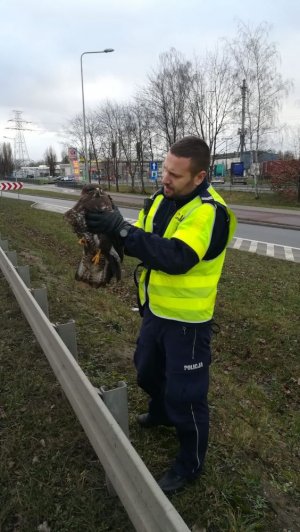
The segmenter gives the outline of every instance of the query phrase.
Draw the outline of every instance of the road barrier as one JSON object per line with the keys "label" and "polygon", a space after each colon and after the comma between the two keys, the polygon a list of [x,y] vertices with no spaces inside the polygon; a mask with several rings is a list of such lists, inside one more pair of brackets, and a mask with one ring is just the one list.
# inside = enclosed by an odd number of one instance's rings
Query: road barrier
{"label": "road barrier", "polygon": [[[119,497],[133,525],[138,532],[189,532],[188,527],[169,500],[163,493],[111,413],[109,408],[101,398],[98,390],[94,388],[74,358],[57,331],[57,327],[51,323],[28,287],[28,271],[26,275],[26,284],[17,272],[17,266],[12,264],[7,255],[8,251],[7,241],[0,238],[0,267],[16,298],[24,315],[47,358],[71,405],[99,459],[112,486]],[[107,391],[103,387],[102,394]]]}
{"label": "road barrier", "polygon": [[21,182],[3,182],[1,183],[0,184],[0,190],[3,191],[11,191],[18,190],[23,188],[23,183]]}

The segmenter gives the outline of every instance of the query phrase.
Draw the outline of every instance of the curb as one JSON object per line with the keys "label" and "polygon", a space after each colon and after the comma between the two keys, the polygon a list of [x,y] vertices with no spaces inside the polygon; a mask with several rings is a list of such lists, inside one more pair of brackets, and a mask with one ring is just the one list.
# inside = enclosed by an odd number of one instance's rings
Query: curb
{"label": "curb", "polygon": [[288,229],[293,230],[300,231],[300,227],[295,225],[281,223],[269,222],[257,221],[252,219],[242,218],[237,218],[238,222],[239,223],[243,223],[253,225],[263,226],[277,228]]}

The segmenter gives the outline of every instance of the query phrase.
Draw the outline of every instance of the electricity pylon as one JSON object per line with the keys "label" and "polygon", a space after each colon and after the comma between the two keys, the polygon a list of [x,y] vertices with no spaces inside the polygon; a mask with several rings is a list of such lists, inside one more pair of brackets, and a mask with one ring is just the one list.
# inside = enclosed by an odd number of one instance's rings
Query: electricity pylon
{"label": "electricity pylon", "polygon": [[8,129],[16,130],[16,134],[14,140],[14,163],[16,168],[20,168],[30,164],[30,160],[28,152],[24,135],[23,131],[32,131],[32,129],[23,126],[31,122],[26,121],[21,118],[22,111],[14,110],[14,118],[9,120],[9,122],[14,122],[14,127],[5,127]]}

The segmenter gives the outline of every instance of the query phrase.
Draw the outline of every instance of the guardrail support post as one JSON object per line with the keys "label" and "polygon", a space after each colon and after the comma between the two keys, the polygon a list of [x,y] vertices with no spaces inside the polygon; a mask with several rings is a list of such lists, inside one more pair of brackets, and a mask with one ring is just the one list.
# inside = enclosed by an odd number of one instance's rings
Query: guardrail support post
{"label": "guardrail support post", "polygon": [[8,240],[0,240],[0,246],[3,250],[5,252],[9,251],[8,250]]}
{"label": "guardrail support post", "polygon": [[34,289],[31,289],[31,292],[34,298],[37,302],[43,311],[47,318],[49,318],[49,311],[47,293],[47,289],[45,288],[38,288]]}
{"label": "guardrail support post", "polygon": [[16,269],[19,275],[27,287],[30,288],[31,282],[30,277],[30,273],[29,266],[27,265],[23,266],[17,266]]}
{"label": "guardrail support post", "polygon": [[[116,388],[109,389],[105,386],[100,386],[99,392],[105,404],[125,434],[129,439],[128,407],[127,384],[123,381],[119,381]],[[116,493],[107,475],[106,476],[106,483],[109,494],[116,497]]]}
{"label": "guardrail support post", "polygon": [[16,251],[7,251],[6,253],[7,257],[10,261],[12,264],[12,265],[16,267],[17,265],[17,255]]}
{"label": "guardrail support post", "polygon": [[76,361],[78,361],[78,356],[75,325],[75,320],[70,320],[69,322],[61,324],[58,323],[54,324],[54,327],[66,346],[72,354]]}

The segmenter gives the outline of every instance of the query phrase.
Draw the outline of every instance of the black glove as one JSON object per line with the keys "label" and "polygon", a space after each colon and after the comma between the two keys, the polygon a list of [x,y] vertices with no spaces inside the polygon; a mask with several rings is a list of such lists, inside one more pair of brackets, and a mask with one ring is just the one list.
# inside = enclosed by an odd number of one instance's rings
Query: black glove
{"label": "black glove", "polygon": [[86,223],[88,231],[92,233],[99,233],[108,234],[119,237],[126,237],[128,233],[128,230],[132,227],[129,223],[125,221],[118,209],[111,211],[106,210],[100,211],[94,210],[86,211],[85,216]]}

